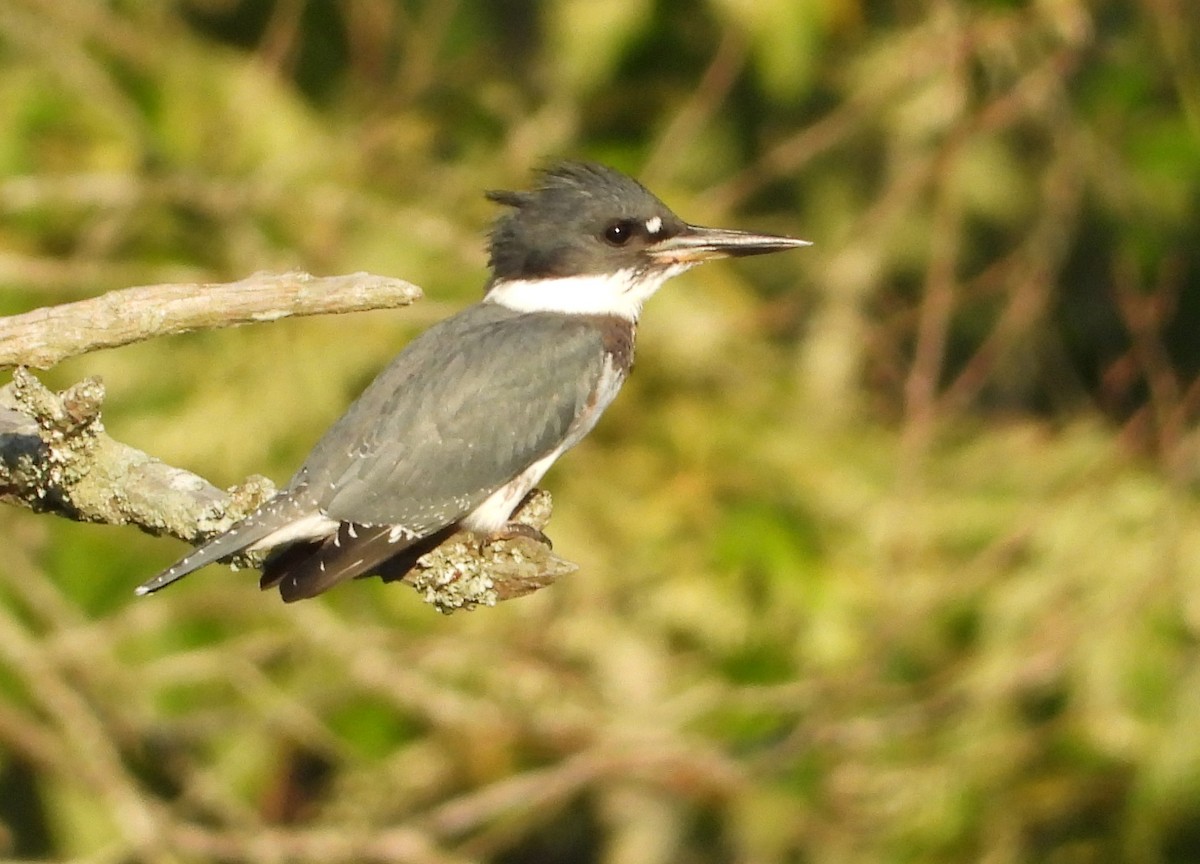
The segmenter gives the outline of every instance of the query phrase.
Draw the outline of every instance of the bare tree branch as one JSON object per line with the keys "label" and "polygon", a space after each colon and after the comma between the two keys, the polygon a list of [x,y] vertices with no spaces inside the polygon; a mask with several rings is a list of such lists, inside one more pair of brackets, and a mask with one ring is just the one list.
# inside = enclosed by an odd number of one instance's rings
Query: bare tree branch
{"label": "bare tree branch", "polygon": [[0,390],[0,500],[81,521],[119,525],[134,524],[154,534],[165,533],[193,543],[230,525],[268,497],[275,489],[265,478],[254,478],[234,493],[222,491],[196,475],[165,464],[140,451],[111,439],[104,431],[100,411],[105,389],[95,377],[78,383],[59,394],[52,393],[24,368],[17,368],[11,384]]}
{"label": "bare tree branch", "polygon": [[[136,526],[152,534],[169,534],[195,545],[230,527],[275,493],[268,479],[256,476],[225,492],[197,475],[167,464],[107,436],[100,415],[105,390],[99,379],[89,378],[55,394],[43,386],[23,365],[17,365],[12,383],[0,389],[0,501],[81,521]],[[0,365],[33,359],[47,365],[74,354],[188,330],[324,312],[339,312],[409,303],[421,296],[418,288],[407,283],[360,274],[327,280],[293,273],[285,276],[257,276],[231,285],[156,286],[119,291],[103,297],[0,320]],[[481,545],[475,537],[459,532],[417,560],[410,569],[391,576],[414,586],[427,602],[446,613],[521,596],[548,585],[578,568],[538,543],[522,537]],[[513,517],[540,530],[549,522],[551,505],[549,493],[535,492]],[[233,564],[257,564],[252,557],[241,557]]]}
{"label": "bare tree branch", "polygon": [[283,274],[260,273],[234,283],[170,284],[136,287],[110,292],[95,298],[35,310],[25,314],[0,319],[0,369],[22,365],[45,369],[67,358],[95,350],[116,347],[160,336],[281,319],[285,317],[363,311],[409,305],[422,297],[419,287],[401,280],[361,273],[330,277],[315,277],[302,271]]}

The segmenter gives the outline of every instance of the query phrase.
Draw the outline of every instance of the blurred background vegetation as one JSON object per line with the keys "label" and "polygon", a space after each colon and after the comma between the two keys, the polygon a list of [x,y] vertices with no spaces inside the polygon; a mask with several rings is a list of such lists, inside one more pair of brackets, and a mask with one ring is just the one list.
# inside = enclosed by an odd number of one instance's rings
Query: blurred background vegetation
{"label": "blurred background vegetation", "polygon": [[294,607],[258,593],[253,576],[213,569],[154,599],[134,601],[131,588],[182,550],[129,529],[76,525],[11,510],[0,516],[0,857],[85,862],[316,861],[680,864],[784,862],[1191,862],[1200,860],[1200,158],[1200,19],[1188,0],[113,0],[0,0],[0,314],[140,283],[237,279],[258,270],[377,271],[425,285],[429,299],[406,311],[272,324],[157,341],[69,361],[45,376],[57,386],[97,373],[108,385],[106,424],[114,437],[229,485],[256,471],[284,480],[323,429],[412,333],[480,296],[489,207],[482,189],[524,187],[533,168],[560,157],[601,159],[636,174],[688,220],[796,234],[816,243],[803,253],[703,268],[675,281],[646,309],[637,373],[597,431],[547,478],[559,506],[549,532],[582,572],[532,597],[444,619],[402,587],[363,581]]}

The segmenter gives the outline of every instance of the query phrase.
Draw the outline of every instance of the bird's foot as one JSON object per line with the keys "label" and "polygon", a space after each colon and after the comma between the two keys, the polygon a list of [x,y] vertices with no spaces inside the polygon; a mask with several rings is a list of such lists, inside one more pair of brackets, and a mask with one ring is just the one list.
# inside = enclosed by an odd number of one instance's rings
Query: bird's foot
{"label": "bird's foot", "polygon": [[530,525],[520,522],[510,521],[501,528],[487,535],[480,546],[485,547],[499,541],[520,538],[529,539],[544,545],[549,549],[553,548],[552,542],[548,536],[540,530]]}

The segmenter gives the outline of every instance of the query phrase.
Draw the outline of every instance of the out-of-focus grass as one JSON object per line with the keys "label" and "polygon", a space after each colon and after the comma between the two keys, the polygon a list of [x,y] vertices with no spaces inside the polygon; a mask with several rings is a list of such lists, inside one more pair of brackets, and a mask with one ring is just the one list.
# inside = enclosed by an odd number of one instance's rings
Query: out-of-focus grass
{"label": "out-of-focus grass", "polygon": [[426,286],[430,299],[411,310],[196,334],[75,359],[47,374],[53,384],[101,373],[108,386],[106,425],[116,437],[226,484],[258,471],[284,480],[318,435],[412,332],[478,296],[484,277],[482,188],[523,184],[542,158],[599,156],[638,173],[687,219],[806,235],[815,248],[775,259],[708,266],[675,281],[647,307],[635,376],[596,432],[551,473],[556,548],[584,569],[538,595],[471,614],[440,618],[407,589],[366,581],[292,607],[256,591],[253,576],[211,569],[152,599],[135,601],[130,590],[180,549],[129,530],[0,511],[0,855],[43,860],[793,862],[1188,862],[1200,856],[1200,729],[1196,652],[1200,615],[1200,519],[1194,486],[1197,145],[1193,22],[1165,5],[964,3],[882,9],[852,4],[618,2],[600,5],[206,3],[97,6],[77,0],[0,4],[0,310],[7,313],[141,282],[231,278],[280,267],[392,273]]}
{"label": "out-of-focus grass", "polygon": [[[43,735],[80,721],[29,701],[50,673],[76,689],[142,796],[157,788],[174,819],[201,819],[214,807],[235,825],[258,824],[279,783],[303,800],[302,834],[327,826],[354,838],[373,825],[413,822],[452,842],[458,836],[433,817],[465,796],[470,830],[501,816],[513,841],[579,794],[597,803],[634,790],[666,801],[674,844],[689,845],[689,823],[709,825],[732,855],[786,859],[798,849],[836,849],[842,860],[963,860],[1007,839],[1032,856],[1068,846],[1101,858],[1135,828],[1167,841],[1190,830],[1190,811],[1176,803],[1196,793],[1187,731],[1200,721],[1190,688],[1197,546],[1197,508],[1119,452],[1101,428],[1080,423],[1051,436],[1037,424],[1016,423],[940,447],[920,495],[898,494],[890,461],[897,443],[880,430],[828,436],[807,433],[768,404],[711,430],[728,470],[682,465],[630,433],[631,443],[584,445],[557,474],[556,540],[585,570],[549,592],[472,615],[438,618],[405,591],[363,582],[317,603],[283,607],[256,592],[251,578],[213,571],[154,601],[112,601],[152,567],[152,555],[112,554],[115,528],[97,543],[87,530],[58,525],[36,549],[54,568],[53,584],[16,569],[5,585],[9,605],[53,673],[30,670],[9,653],[10,710],[44,717]],[[65,803],[93,788],[88,775],[46,773],[39,782],[64,837],[112,836]],[[694,400],[685,394],[640,417],[665,433]],[[292,776],[299,753],[330,767],[315,784]],[[606,828],[633,830],[641,813]],[[62,760],[85,744],[70,736]]]}

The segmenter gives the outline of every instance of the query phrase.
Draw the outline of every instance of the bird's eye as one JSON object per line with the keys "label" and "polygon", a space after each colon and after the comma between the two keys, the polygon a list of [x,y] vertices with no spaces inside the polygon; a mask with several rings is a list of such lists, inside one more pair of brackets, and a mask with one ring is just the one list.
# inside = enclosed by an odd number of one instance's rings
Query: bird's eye
{"label": "bird's eye", "polygon": [[613,246],[625,246],[635,234],[635,227],[634,223],[628,220],[622,220],[610,224],[605,230],[603,235],[606,242]]}

